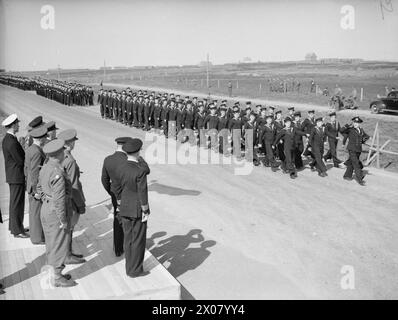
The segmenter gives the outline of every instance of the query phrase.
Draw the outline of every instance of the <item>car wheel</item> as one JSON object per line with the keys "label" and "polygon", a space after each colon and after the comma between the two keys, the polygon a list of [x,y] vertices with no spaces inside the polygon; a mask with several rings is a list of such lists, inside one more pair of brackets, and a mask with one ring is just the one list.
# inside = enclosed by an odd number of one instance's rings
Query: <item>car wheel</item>
{"label": "car wheel", "polygon": [[380,110],[377,104],[373,104],[371,107],[371,113],[377,114],[380,113]]}

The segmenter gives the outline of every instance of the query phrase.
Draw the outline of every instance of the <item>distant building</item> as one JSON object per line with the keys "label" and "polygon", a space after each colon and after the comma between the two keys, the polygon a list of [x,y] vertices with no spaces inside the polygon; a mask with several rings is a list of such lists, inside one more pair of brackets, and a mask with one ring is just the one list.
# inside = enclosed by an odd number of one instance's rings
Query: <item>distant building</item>
{"label": "distant building", "polygon": [[318,61],[317,60],[317,55],[313,52],[309,53],[308,52],[305,56],[305,61],[310,62]]}
{"label": "distant building", "polygon": [[242,63],[252,63],[252,59],[249,57],[245,57],[242,59]]}
{"label": "distant building", "polygon": [[[198,66],[202,67],[206,67],[207,65],[207,61],[202,61],[200,62],[199,62]],[[209,60],[209,66],[212,66],[212,64]]]}

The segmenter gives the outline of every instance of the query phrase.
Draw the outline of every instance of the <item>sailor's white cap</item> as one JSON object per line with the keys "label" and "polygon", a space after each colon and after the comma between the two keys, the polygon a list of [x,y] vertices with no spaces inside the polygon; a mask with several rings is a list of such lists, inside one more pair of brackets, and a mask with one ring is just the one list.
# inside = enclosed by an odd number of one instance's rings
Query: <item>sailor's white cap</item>
{"label": "sailor's white cap", "polygon": [[6,118],[2,123],[2,126],[6,126],[5,127],[10,125],[17,121],[19,122],[17,115],[18,114],[12,114]]}

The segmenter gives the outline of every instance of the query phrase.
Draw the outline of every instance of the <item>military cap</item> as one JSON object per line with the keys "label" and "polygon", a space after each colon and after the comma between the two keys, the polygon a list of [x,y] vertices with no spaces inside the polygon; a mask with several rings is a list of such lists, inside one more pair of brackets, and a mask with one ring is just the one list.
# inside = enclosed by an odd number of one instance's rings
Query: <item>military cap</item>
{"label": "military cap", "polygon": [[315,111],[313,110],[309,110],[308,113],[315,113]]}
{"label": "military cap", "polygon": [[268,114],[269,115],[266,115],[265,119],[271,118],[272,120],[273,118],[273,116]]}
{"label": "military cap", "polygon": [[247,101],[246,104],[247,105],[251,104],[251,101]]}
{"label": "military cap", "polygon": [[234,105],[233,108],[234,112],[236,110],[240,111],[240,107],[236,105]]}
{"label": "military cap", "polygon": [[185,96],[185,99],[189,99],[189,96]]}
{"label": "military cap", "polygon": [[235,105],[240,105],[240,102],[238,101],[233,104]]}
{"label": "military cap", "polygon": [[227,103],[227,100],[222,100],[221,103]]}
{"label": "military cap", "polygon": [[238,114],[241,112],[238,110],[234,109],[233,112],[234,114]]}
{"label": "military cap", "polygon": [[47,130],[46,126],[41,126],[36,128],[35,128],[30,132],[30,136],[32,136],[34,138],[41,138],[47,135],[48,130]]}
{"label": "military cap", "polygon": [[43,147],[43,151],[44,153],[49,155],[49,156],[58,154],[62,151],[63,153],[65,142],[63,139],[58,138],[49,142]]}
{"label": "military cap", "polygon": [[253,111],[251,112],[250,112],[249,116],[254,116],[255,117],[258,115]]}
{"label": "military cap", "polygon": [[193,99],[197,99],[199,98],[195,96],[194,98],[193,96]]}
{"label": "military cap", "polygon": [[357,117],[352,118],[352,121],[358,123],[362,123],[363,121],[360,117],[356,116]]}
{"label": "military cap", "polygon": [[260,109],[262,111],[266,111],[267,109],[267,107],[265,106],[261,106]]}
{"label": "military cap", "polygon": [[269,109],[275,110],[275,107],[273,106],[269,106]]}
{"label": "military cap", "polygon": [[42,116],[38,116],[35,118],[28,124],[31,129],[32,127],[32,129],[37,127],[43,124],[43,120]]}
{"label": "military cap", "polygon": [[223,106],[220,107],[220,110],[223,111],[227,111],[227,107],[223,105]]}
{"label": "military cap", "polygon": [[292,119],[290,117],[286,117],[284,120],[285,122],[289,122],[290,121],[291,123]]}
{"label": "military cap", "polygon": [[332,116],[336,116],[336,112],[332,112],[330,113],[329,114],[330,118]]}
{"label": "military cap", "polygon": [[198,103],[201,107],[203,105],[203,101],[199,101]]}
{"label": "military cap", "polygon": [[58,138],[65,140],[65,142],[73,141],[78,140],[77,135],[77,131],[74,129],[66,129],[68,130],[64,130],[58,134]]}
{"label": "military cap", "polygon": [[130,139],[123,145],[122,150],[129,154],[129,153],[133,153],[137,152],[141,149],[143,144],[142,140],[141,140],[137,138],[133,138],[135,139]]}
{"label": "military cap", "polygon": [[188,105],[188,104],[192,104],[192,102],[193,101],[189,100],[185,103]]}
{"label": "military cap", "polygon": [[205,98],[202,100],[206,101],[209,99]]}
{"label": "military cap", "polygon": [[321,117],[319,117],[315,119],[316,122],[323,121],[323,118]]}
{"label": "military cap", "polygon": [[209,107],[210,110],[212,110],[216,109],[216,106],[214,104],[210,104]]}
{"label": "military cap", "polygon": [[216,99],[212,101],[214,102],[215,103],[219,100]]}
{"label": "military cap", "polygon": [[46,123],[45,126],[47,128],[48,132],[55,130],[56,130],[60,129],[56,127],[56,125],[55,121],[50,121]]}
{"label": "military cap", "polygon": [[294,112],[294,107],[288,107],[288,110],[293,110]]}
{"label": "military cap", "polygon": [[19,122],[19,120],[16,114],[12,114],[6,118],[2,123],[3,124],[1,125],[6,127],[11,125],[16,122]]}
{"label": "military cap", "polygon": [[244,109],[247,111],[247,110],[251,110],[251,108],[252,107],[248,106]]}
{"label": "military cap", "polygon": [[130,137],[119,137],[115,139],[115,141],[116,143],[122,145],[120,144],[124,144],[129,140],[133,138]]}
{"label": "military cap", "polygon": [[301,112],[300,111],[297,111],[295,112],[294,113],[295,118],[297,116],[301,117]]}

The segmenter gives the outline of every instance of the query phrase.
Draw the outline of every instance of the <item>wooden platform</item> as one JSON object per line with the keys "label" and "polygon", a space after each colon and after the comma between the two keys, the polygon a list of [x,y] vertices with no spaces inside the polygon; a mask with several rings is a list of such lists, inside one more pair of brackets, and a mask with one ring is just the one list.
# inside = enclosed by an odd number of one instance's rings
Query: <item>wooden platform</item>
{"label": "wooden platform", "polygon": [[[73,242],[75,251],[84,254],[87,262],[81,265],[67,266],[64,271],[70,273],[79,285],[69,288],[51,288],[41,272],[45,261],[45,245],[32,245],[29,239],[16,239],[8,232],[8,220],[0,225],[0,282],[5,287],[4,293],[0,295],[0,300],[27,299],[76,299],[181,299],[181,287],[179,283],[147,250],[145,255],[144,270],[151,272],[143,277],[133,279],[126,276],[124,256],[117,258],[113,252],[113,236],[112,232],[113,216],[109,211],[110,205],[101,205],[88,210],[81,218],[76,228]],[[25,215],[25,226],[29,222],[28,215]]]}

